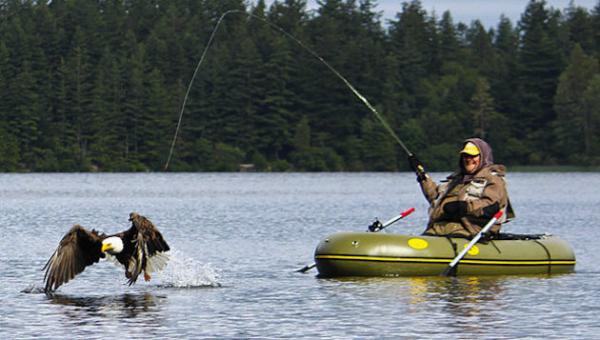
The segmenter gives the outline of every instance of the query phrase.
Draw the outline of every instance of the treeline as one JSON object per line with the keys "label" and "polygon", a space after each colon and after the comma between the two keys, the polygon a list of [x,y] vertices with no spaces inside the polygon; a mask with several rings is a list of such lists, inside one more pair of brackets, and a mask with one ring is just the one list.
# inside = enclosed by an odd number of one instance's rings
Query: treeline
{"label": "treeline", "polygon": [[0,0],[0,171],[160,171],[165,165],[187,86],[219,17],[228,10],[240,11],[225,16],[190,91],[170,167],[171,171],[237,171],[240,164],[250,163],[262,171],[318,171],[407,170],[406,155],[371,112],[333,73],[292,39],[254,16],[261,17],[299,39],[348,79],[378,110],[406,145],[432,169],[448,169],[456,166],[458,144],[466,137],[480,136],[492,143],[497,161],[511,165],[600,165],[600,3],[590,10],[572,5],[564,10],[550,8],[544,1],[530,0],[518,23],[501,16],[496,27],[488,29],[481,22],[455,23],[450,13],[427,13],[418,0],[403,3],[394,20],[383,22],[375,0],[322,0],[317,11],[307,11],[305,0],[280,0],[267,7],[262,0],[249,7],[244,0]]}

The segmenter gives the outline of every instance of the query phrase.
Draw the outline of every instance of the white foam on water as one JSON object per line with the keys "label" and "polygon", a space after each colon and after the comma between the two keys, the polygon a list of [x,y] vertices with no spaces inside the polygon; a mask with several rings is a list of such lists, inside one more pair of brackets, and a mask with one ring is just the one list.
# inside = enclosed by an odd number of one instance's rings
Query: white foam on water
{"label": "white foam on water", "polygon": [[159,286],[171,288],[191,288],[214,287],[220,287],[218,270],[212,267],[210,263],[203,264],[192,258],[186,256],[180,252],[175,250],[171,250],[169,260],[165,268],[160,272],[156,274],[160,280]]}
{"label": "white foam on water", "polygon": [[32,294],[36,294],[45,293],[44,288],[45,287],[35,284],[30,284],[19,292],[22,292],[20,293]]}

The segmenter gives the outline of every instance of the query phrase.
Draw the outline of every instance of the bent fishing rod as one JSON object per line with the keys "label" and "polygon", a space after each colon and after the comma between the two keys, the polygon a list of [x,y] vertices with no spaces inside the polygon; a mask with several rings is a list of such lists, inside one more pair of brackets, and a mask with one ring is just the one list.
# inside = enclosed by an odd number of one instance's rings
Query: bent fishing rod
{"label": "bent fishing rod", "polygon": [[221,23],[226,16],[233,13],[240,13],[250,17],[255,18],[265,23],[275,30],[278,31],[293,41],[322,63],[348,87],[355,96],[361,100],[364,104],[377,118],[386,130],[401,147],[409,157],[414,155],[404,144],[382,116],[360,92],[343,76],[332,66],[314,51],[297,38],[280,27],[270,22],[264,18],[241,10],[228,10],[221,15],[218,20],[201,55],[200,59],[195,69],[187,88],[181,108],[175,133],[171,144],[170,151],[164,169],[166,171],[169,165],[180,128],[184,111],[193,82],[199,70],[201,65],[205,59],[207,52],[211,45]]}

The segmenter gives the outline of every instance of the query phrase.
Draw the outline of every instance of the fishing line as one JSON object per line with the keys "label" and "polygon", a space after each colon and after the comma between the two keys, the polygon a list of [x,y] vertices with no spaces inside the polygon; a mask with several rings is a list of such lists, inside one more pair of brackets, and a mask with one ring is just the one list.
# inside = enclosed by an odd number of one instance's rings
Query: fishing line
{"label": "fishing line", "polygon": [[255,18],[265,23],[294,41],[308,52],[314,57],[320,61],[332,72],[352,91],[354,95],[362,101],[378,119],[383,126],[408,155],[411,156],[412,154],[381,115],[359,91],[344,77],[334,68],[320,56],[310,48],[303,43],[298,39],[278,26],[270,22],[263,18],[250,13],[247,13],[241,10],[230,10],[223,13],[217,22],[211,34],[208,42],[196,67],[187,89],[182,105],[175,134],[171,146],[168,158],[164,170],[167,170],[169,163],[171,159],[174,147],[180,127],[185,107],[190,90],[200,66],[204,60],[207,52],[221,23],[225,16],[232,13],[242,13],[250,17]]}
{"label": "fishing line", "polygon": [[169,154],[164,168],[165,172],[168,168],[173,152],[177,137],[180,127],[186,103],[194,80],[199,69],[213,40],[216,33],[221,22],[227,14],[235,12],[239,12],[239,10],[231,10],[222,14],[218,20],[211,34],[208,42],[195,69],[191,79],[188,85],[181,108],[176,129],[171,145]]}

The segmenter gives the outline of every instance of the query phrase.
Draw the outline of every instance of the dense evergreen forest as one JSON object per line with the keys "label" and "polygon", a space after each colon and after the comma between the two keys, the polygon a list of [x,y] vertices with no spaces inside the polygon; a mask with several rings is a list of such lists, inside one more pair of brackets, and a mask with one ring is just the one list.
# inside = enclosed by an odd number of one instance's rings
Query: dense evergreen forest
{"label": "dense evergreen forest", "polygon": [[374,105],[400,138],[431,169],[450,169],[456,165],[458,147],[465,137],[481,136],[493,144],[496,161],[509,165],[600,165],[600,3],[590,10],[572,5],[560,11],[539,0],[530,1],[516,24],[501,16],[495,28],[486,28],[479,22],[455,23],[451,13],[427,13],[418,0],[402,3],[394,20],[383,22],[375,0],[320,0],[318,10],[306,10],[306,0],[280,0],[267,7],[262,0],[249,4],[242,0],[0,0],[0,171],[161,171],[165,165],[187,87],[219,16],[230,9],[243,11],[226,15],[192,85],[169,171],[237,171],[241,164],[251,163],[260,171],[381,171],[408,170],[405,153],[375,117],[373,113],[323,64],[286,35],[246,13],[262,17],[301,40],[350,81]]}

